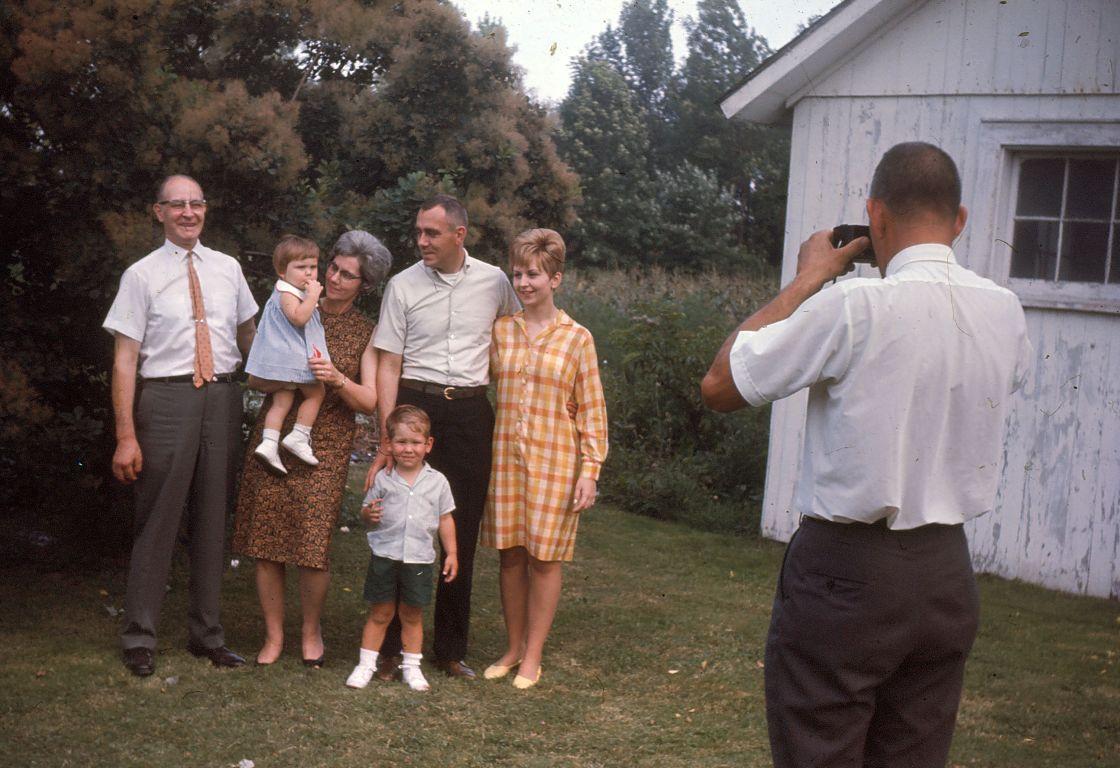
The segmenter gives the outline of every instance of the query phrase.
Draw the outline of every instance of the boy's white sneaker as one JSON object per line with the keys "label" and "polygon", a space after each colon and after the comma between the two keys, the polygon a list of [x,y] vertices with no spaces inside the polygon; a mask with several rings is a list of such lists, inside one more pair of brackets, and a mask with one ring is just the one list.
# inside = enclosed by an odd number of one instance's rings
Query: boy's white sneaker
{"label": "boy's white sneaker", "polygon": [[266,465],[279,474],[286,475],[287,471],[280,459],[279,455],[277,442],[273,440],[263,440],[254,451],[254,455]]}
{"label": "boy's white sneaker", "polygon": [[375,668],[370,666],[366,666],[359,664],[354,669],[347,679],[345,684],[348,687],[356,689],[363,689],[369,684],[375,672]]}
{"label": "boy's white sneaker", "polygon": [[299,432],[293,430],[281,440],[281,445],[288,451],[305,463],[311,466],[319,466],[319,461],[313,454],[309,438]]}
{"label": "boy's white sneaker", "polygon": [[429,684],[419,667],[407,666],[401,667],[403,681],[414,691],[426,691],[430,690]]}

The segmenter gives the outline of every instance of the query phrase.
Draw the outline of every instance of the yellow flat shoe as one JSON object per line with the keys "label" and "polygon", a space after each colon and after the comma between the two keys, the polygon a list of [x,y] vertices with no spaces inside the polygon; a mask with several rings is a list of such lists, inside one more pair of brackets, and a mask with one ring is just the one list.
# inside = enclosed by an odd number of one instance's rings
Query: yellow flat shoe
{"label": "yellow flat shoe", "polygon": [[503,678],[511,671],[520,664],[520,660],[511,665],[507,665],[493,664],[489,666],[484,670],[483,675],[484,679],[491,680]]}
{"label": "yellow flat shoe", "polygon": [[520,690],[528,689],[536,685],[540,680],[542,672],[541,668],[538,668],[538,672],[535,679],[531,679],[518,674],[514,677],[513,684],[514,687]]}

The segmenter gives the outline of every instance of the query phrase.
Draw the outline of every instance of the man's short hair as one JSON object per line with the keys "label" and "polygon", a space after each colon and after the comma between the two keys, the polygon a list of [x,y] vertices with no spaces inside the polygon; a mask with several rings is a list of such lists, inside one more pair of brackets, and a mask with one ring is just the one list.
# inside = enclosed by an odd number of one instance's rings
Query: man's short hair
{"label": "man's short hair", "polygon": [[280,239],[273,251],[272,259],[274,268],[277,274],[282,276],[290,263],[310,258],[320,259],[320,250],[313,241],[294,234],[285,234]]}
{"label": "man's short hair", "polygon": [[550,229],[539,228],[524,231],[514,239],[510,247],[510,267],[528,268],[535,259],[541,270],[550,276],[563,271],[566,251],[565,244],[559,233]]}
{"label": "man's short hair", "polygon": [[445,194],[437,194],[430,197],[421,204],[420,211],[427,211],[439,207],[443,209],[448,220],[456,227],[468,227],[468,217],[466,209],[455,197]]}
{"label": "man's short hair", "polygon": [[188,180],[194,183],[201,189],[201,184],[191,176],[185,174],[173,173],[162,178],[155,190],[155,202],[159,202],[164,199],[164,190],[168,183],[174,179],[180,178]]}
{"label": "man's short hair", "polygon": [[869,196],[882,201],[893,214],[905,218],[921,212],[931,212],[947,218],[955,218],[961,202],[961,181],[956,165],[950,156],[937,146],[922,142],[908,142],[895,145],[885,153],[875,170]]}
{"label": "man's short hair", "polygon": [[429,417],[424,410],[416,406],[407,404],[398,406],[391,411],[386,420],[386,430],[390,438],[393,438],[398,427],[403,424],[411,427],[426,438],[430,436],[431,421]]}

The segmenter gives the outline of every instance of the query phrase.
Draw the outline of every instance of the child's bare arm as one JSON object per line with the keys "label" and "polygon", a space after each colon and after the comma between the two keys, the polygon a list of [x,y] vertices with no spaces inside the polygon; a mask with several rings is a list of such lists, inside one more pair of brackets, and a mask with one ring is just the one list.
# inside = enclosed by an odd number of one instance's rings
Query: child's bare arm
{"label": "child's bare arm", "polygon": [[440,541],[445,555],[442,573],[446,582],[451,582],[456,578],[458,571],[457,544],[455,530],[455,525],[453,516],[449,513],[440,516],[439,531]]}
{"label": "child's bare arm", "polygon": [[305,296],[302,300],[294,294],[282,291],[279,296],[281,308],[286,318],[295,326],[302,327],[308,322],[317,306],[319,298],[323,289],[322,284],[312,279],[305,289]]}

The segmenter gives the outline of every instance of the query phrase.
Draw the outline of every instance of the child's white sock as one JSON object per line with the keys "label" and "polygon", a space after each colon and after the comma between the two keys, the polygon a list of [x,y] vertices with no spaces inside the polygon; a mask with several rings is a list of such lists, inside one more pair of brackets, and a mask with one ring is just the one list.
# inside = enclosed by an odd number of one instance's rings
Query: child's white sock
{"label": "child's white sock", "polygon": [[351,688],[360,689],[365,688],[373,677],[376,665],[378,655],[377,651],[361,648],[359,662],[349,676],[346,682],[346,686]]}
{"label": "child's white sock", "polygon": [[376,669],[378,655],[378,651],[361,648],[360,653],[359,666]]}
{"label": "child's white sock", "polygon": [[425,691],[429,690],[429,685],[420,668],[420,662],[423,654],[403,652],[402,655],[402,661],[401,668],[403,681],[414,691]]}
{"label": "child's white sock", "polygon": [[308,425],[303,425],[298,423],[294,423],[292,430],[293,432],[297,432],[303,435],[309,439],[311,435],[312,427]]}
{"label": "child's white sock", "polygon": [[262,431],[262,441],[271,441],[275,443],[279,441],[280,434],[279,430],[265,428]]}

